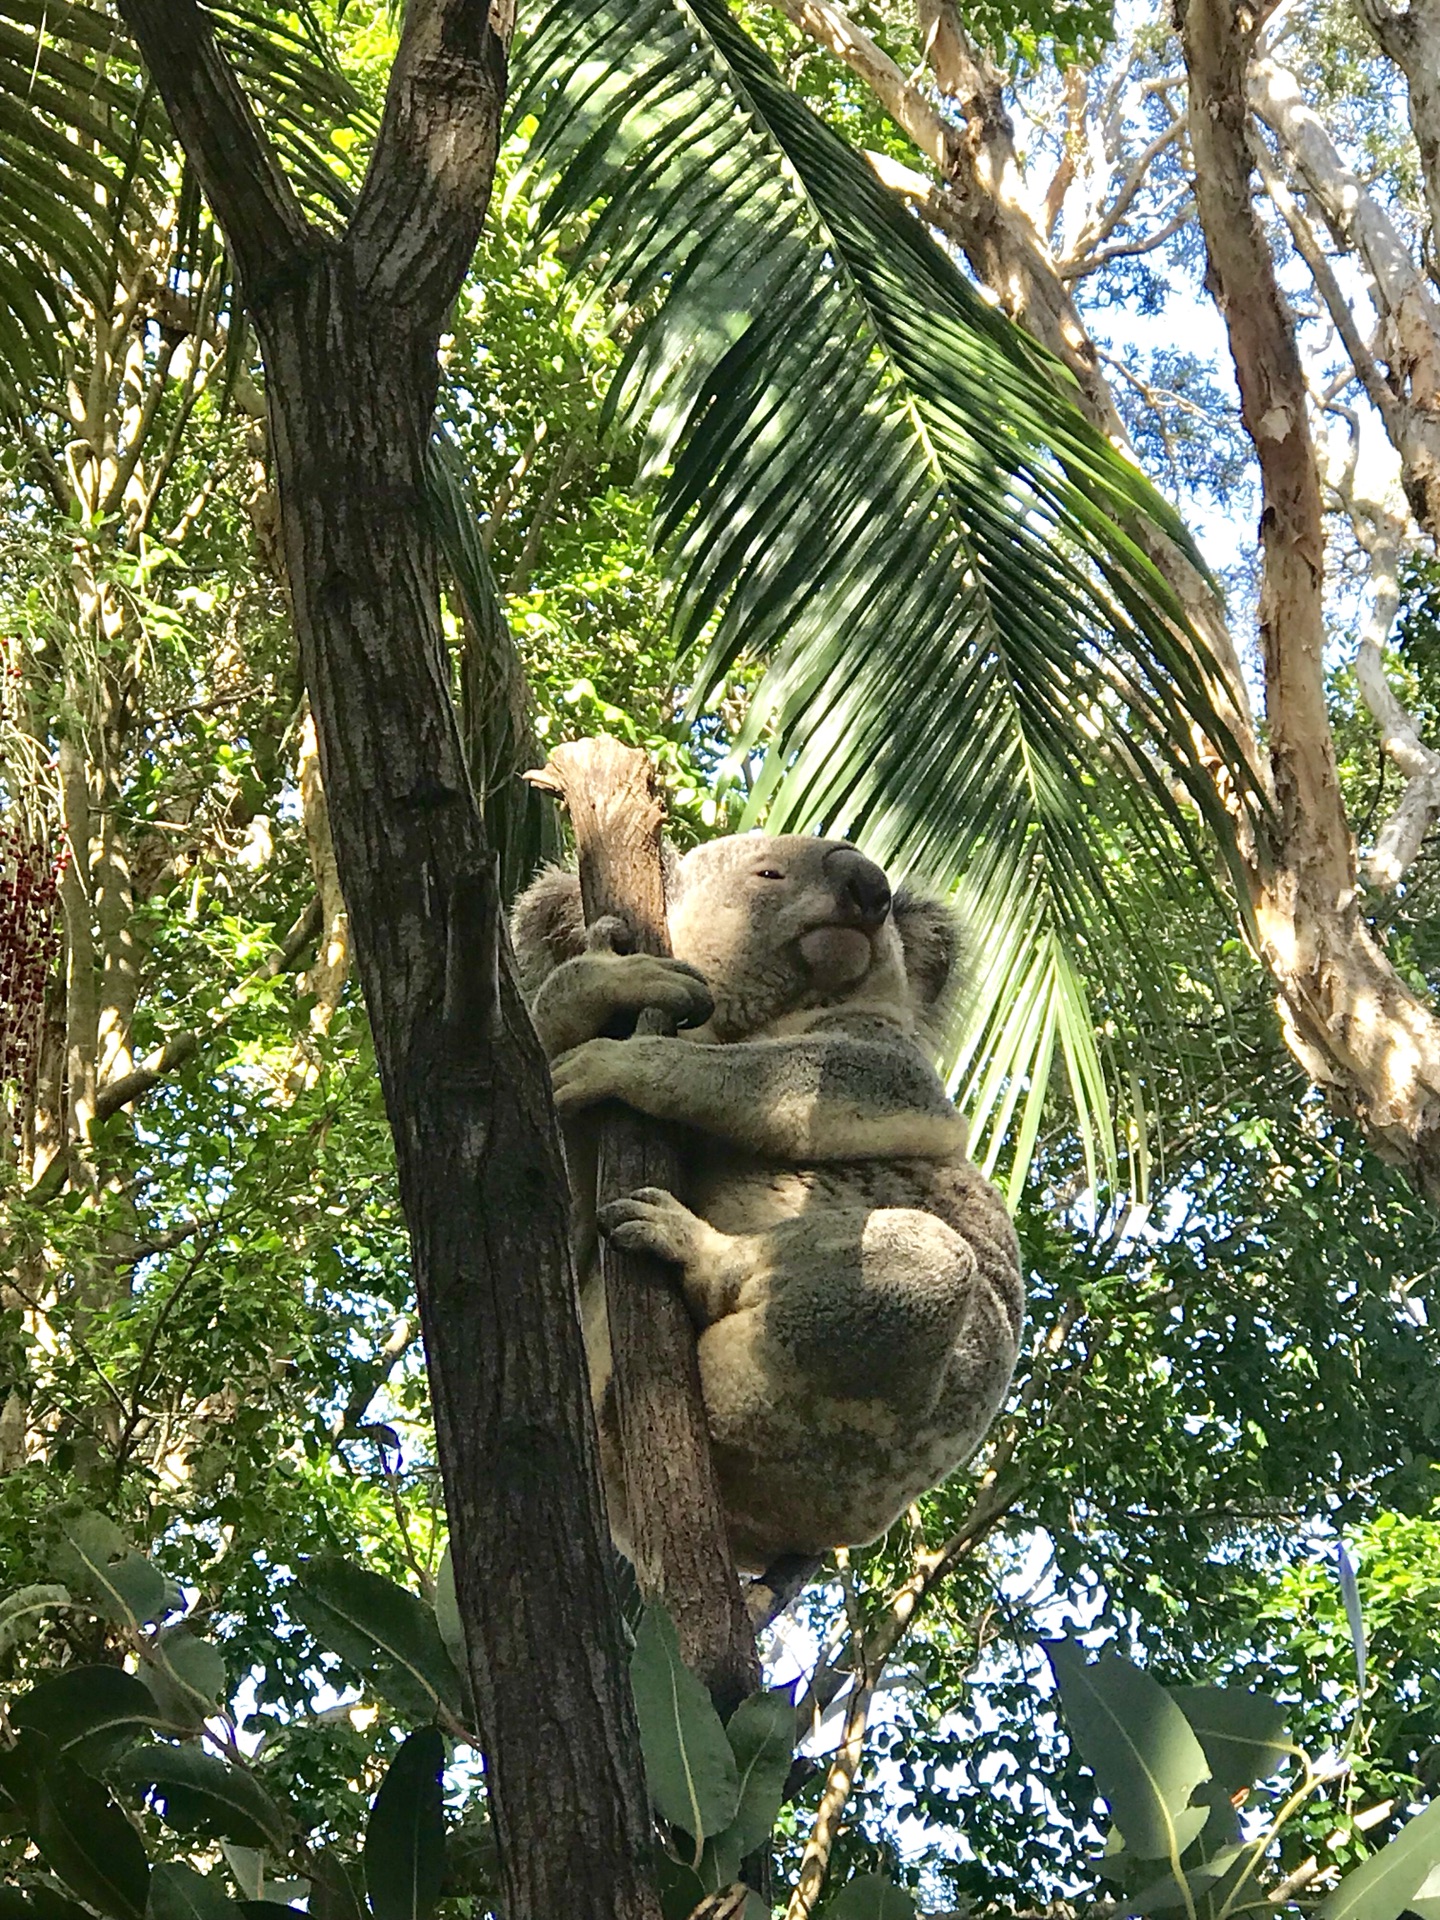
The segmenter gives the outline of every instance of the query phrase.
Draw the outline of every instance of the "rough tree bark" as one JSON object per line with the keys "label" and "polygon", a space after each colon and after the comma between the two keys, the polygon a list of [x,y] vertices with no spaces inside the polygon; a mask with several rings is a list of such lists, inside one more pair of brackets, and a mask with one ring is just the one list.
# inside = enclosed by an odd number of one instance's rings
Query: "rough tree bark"
{"label": "rough tree bark", "polygon": [[[601,1253],[625,1471],[629,1528],[641,1594],[663,1600],[675,1621],[682,1655],[705,1682],[723,1716],[760,1683],[755,1645],[729,1546],[700,1387],[694,1330],[671,1268],[649,1256],[625,1253],[602,1241]],[[574,828],[586,923],[614,917],[625,923],[639,951],[669,955],[660,830],[662,811],[652,766],[644,753],[603,736],[557,746],[535,783],[561,796]],[[597,1203],[652,1185],[679,1192],[680,1155],[658,1125],[618,1107],[600,1119]]]}
{"label": "rough tree bark", "polygon": [[440,621],[440,557],[424,485],[442,325],[474,250],[493,178],[510,22],[482,0],[410,0],[370,170],[348,229],[338,236],[310,226],[195,0],[124,0],[123,10],[230,245],[264,356],[286,564],[304,673],[317,725],[336,856],[397,1151],[471,1673],[485,1745],[505,1908],[514,1920],[659,1915],[642,1869],[649,1829],[613,1585],[568,1244],[565,1178],[543,1059],[509,970],[494,870],[464,766]]}

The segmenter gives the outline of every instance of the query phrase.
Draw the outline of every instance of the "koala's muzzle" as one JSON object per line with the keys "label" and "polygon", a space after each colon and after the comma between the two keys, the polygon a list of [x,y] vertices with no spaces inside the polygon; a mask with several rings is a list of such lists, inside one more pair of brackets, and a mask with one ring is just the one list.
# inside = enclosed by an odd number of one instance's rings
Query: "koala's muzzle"
{"label": "koala's muzzle", "polygon": [[836,847],[825,856],[825,879],[834,892],[835,916],[804,935],[799,942],[800,954],[814,983],[838,991],[857,984],[866,974],[873,958],[871,936],[883,927],[891,909],[891,888],[882,870],[851,847]]}

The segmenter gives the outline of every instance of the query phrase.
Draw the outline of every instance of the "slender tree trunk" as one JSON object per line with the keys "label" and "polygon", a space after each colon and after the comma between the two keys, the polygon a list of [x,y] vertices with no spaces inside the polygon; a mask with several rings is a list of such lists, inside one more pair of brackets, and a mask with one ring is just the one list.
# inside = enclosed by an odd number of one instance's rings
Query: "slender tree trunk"
{"label": "slender tree trunk", "polygon": [[642,1868],[650,1836],[605,1523],[568,1242],[568,1196],[544,1059],[510,973],[495,866],[464,765],[439,610],[440,551],[425,487],[442,326],[471,257],[494,176],[509,24],[479,0],[410,0],[369,175],[347,232],[338,238],[311,228],[194,0],[123,0],[124,12],[235,255],[264,358],[284,553],[304,674],[317,727],[334,847],[396,1150],[425,1344],[469,1665],[484,1740],[505,1910],[512,1920],[654,1920],[659,1910]]}
{"label": "slender tree trunk", "polygon": [[[694,1328],[671,1268],[651,1255],[625,1253],[603,1240],[600,1248],[624,1466],[628,1528],[641,1594],[664,1602],[674,1618],[683,1659],[703,1678],[724,1717],[760,1683],[753,1635],[732,1558],[702,1396]],[[556,747],[537,783],[561,796],[572,818],[586,923],[617,917],[629,927],[639,952],[670,954],[660,836],[662,814],[653,767],[644,753],[602,736]],[[620,1108],[601,1114],[596,1201],[600,1204],[650,1185],[680,1193],[681,1161],[674,1139],[655,1122]]]}

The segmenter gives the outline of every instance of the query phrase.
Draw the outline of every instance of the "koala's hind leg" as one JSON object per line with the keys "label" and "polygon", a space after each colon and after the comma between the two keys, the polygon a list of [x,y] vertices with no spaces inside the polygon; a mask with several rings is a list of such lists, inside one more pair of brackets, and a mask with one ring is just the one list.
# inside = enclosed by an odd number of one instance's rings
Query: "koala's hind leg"
{"label": "koala's hind leg", "polygon": [[932,1407],[976,1288],[976,1259],[967,1241],[936,1216],[911,1208],[827,1209],[786,1220],[760,1233],[733,1235],[715,1229],[663,1189],[643,1189],[602,1209],[599,1225],[617,1244],[675,1262],[695,1321],[705,1334],[701,1355],[712,1411],[742,1424],[762,1409],[745,1405],[752,1391],[768,1402],[783,1379],[786,1398],[818,1394],[830,1399],[880,1400],[911,1417]]}
{"label": "koala's hind leg", "polygon": [[701,1329],[734,1310],[745,1283],[756,1276],[759,1236],[734,1236],[717,1231],[663,1188],[642,1188],[599,1209],[596,1222],[609,1239],[622,1250],[644,1252],[679,1266],[687,1304]]}

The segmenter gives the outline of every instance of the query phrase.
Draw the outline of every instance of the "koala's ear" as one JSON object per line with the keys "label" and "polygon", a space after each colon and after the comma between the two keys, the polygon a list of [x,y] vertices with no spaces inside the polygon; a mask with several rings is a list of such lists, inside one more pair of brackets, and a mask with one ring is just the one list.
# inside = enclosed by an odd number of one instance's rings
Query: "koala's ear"
{"label": "koala's ear", "polygon": [[578,875],[556,866],[545,868],[516,899],[510,914],[511,937],[515,950],[522,991],[530,997],[556,966],[587,951],[586,934]]}
{"label": "koala's ear", "polygon": [[957,990],[963,957],[960,921],[949,903],[902,886],[894,896],[892,912],[903,947],[907,979],[921,1010],[937,1009]]}

